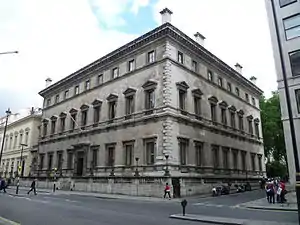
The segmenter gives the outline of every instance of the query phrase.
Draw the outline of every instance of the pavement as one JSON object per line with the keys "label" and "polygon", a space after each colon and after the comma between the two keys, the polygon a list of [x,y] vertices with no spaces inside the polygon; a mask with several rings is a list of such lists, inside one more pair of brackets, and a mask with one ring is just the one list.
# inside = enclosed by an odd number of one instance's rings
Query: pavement
{"label": "pavement", "polygon": [[[28,188],[20,188],[20,192],[18,196],[12,194],[16,191],[12,189],[6,190],[11,194],[4,194],[0,193],[0,222],[1,217],[13,222],[0,224],[45,225],[61,224],[66,225],[122,225],[127,224],[138,225],[142,224],[147,225],[161,224],[168,225],[195,225],[220,224],[224,218],[228,220],[248,222],[254,219],[257,225],[268,225],[274,221],[282,224],[291,225],[297,224],[297,212],[273,211],[265,211],[246,208],[239,206],[245,203],[259,199],[264,198],[264,192],[256,191],[219,197],[194,197],[188,198],[188,204],[186,209],[187,215],[183,220],[175,219],[174,216],[180,216],[181,210],[180,202],[174,199],[169,200],[165,199],[160,199],[160,201],[147,201],[137,196],[134,200],[130,197],[116,198],[109,198],[93,196],[86,196],[72,193],[59,191],[54,193],[46,190],[38,190],[38,195],[26,195]],[[202,217],[201,221],[194,219]],[[186,220],[189,216],[192,220]],[[205,215],[205,220],[202,219]]]}

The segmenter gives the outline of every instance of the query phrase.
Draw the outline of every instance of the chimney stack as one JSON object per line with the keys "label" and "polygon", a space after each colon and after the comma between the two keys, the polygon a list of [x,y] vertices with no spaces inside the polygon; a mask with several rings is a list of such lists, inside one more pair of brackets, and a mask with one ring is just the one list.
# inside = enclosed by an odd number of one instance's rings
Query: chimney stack
{"label": "chimney stack", "polygon": [[52,83],[52,79],[50,78],[48,78],[44,81],[46,81],[46,88],[50,86]]}
{"label": "chimney stack", "polygon": [[201,34],[198,32],[194,34],[194,36],[196,40],[196,42],[202,46],[204,46],[204,42],[206,38]]}
{"label": "chimney stack", "polygon": [[250,81],[254,84],[256,85],[257,78],[253,76],[251,78],[250,76]]}
{"label": "chimney stack", "polygon": [[235,64],[235,69],[238,73],[242,74],[242,69],[243,67],[238,63]]}
{"label": "chimney stack", "polygon": [[167,8],[164,9],[160,12],[162,20],[162,24],[169,23],[171,23],[171,16],[173,13],[172,11]]}

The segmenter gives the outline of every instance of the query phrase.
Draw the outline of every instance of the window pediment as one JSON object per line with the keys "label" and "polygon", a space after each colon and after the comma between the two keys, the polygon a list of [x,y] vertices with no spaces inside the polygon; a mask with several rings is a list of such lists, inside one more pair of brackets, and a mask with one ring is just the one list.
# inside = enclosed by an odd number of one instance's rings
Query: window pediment
{"label": "window pediment", "polygon": [[89,106],[87,104],[83,104],[80,108],[81,112],[82,111],[88,110]]}
{"label": "window pediment", "polygon": [[189,86],[185,81],[180,81],[182,82],[177,82],[176,84],[177,88],[181,89],[186,90],[190,87]]}
{"label": "window pediment", "polygon": [[260,121],[258,118],[255,118],[254,121],[257,125]]}
{"label": "window pediment", "polygon": [[100,106],[102,103],[102,101],[98,99],[95,99],[92,103],[92,104],[95,108],[95,106]]}
{"label": "window pediment", "polygon": [[220,100],[219,106],[223,108],[227,108],[228,106],[227,102],[222,100],[221,102]]}
{"label": "window pediment", "polygon": [[107,101],[116,101],[118,99],[118,95],[114,94],[110,94],[107,98]]}
{"label": "window pediment", "polygon": [[236,107],[233,105],[232,105],[228,107],[229,110],[233,112],[236,112]]}
{"label": "window pediment", "polygon": [[193,90],[192,89],[192,94],[195,96],[201,97],[203,94],[203,92],[198,88]]}
{"label": "window pediment", "polygon": [[22,129],[18,132],[21,134],[25,133],[24,132],[24,130]]}
{"label": "window pediment", "polygon": [[49,119],[51,119],[51,121],[53,121],[57,120],[58,117],[57,116],[53,116]]}
{"label": "window pediment", "polygon": [[136,89],[132,88],[128,87],[130,88],[128,88],[122,93],[125,95],[132,95],[136,93]]}
{"label": "window pediment", "polygon": [[16,131],[14,133],[15,135],[19,135],[17,134],[20,132]]}
{"label": "window pediment", "polygon": [[144,89],[148,89],[155,88],[157,86],[157,82],[152,80],[149,80],[142,85],[142,86]]}
{"label": "window pediment", "polygon": [[243,116],[244,114],[244,112],[241,108],[237,113],[239,114],[237,115]]}
{"label": "window pediment", "polygon": [[211,96],[207,99],[211,102],[217,104],[218,102],[218,101],[217,97],[213,96]]}
{"label": "window pediment", "polygon": [[67,113],[65,112],[61,112],[59,115],[60,118],[66,117],[67,115]]}
{"label": "window pediment", "polygon": [[248,117],[247,115],[247,119],[251,121],[253,120],[253,116],[251,115],[249,115]]}
{"label": "window pediment", "polygon": [[49,121],[49,119],[44,118],[42,121],[42,123],[48,123]]}
{"label": "window pediment", "polygon": [[13,137],[14,136],[13,133],[10,133],[10,137]]}
{"label": "window pediment", "polygon": [[70,114],[74,114],[78,112],[78,110],[74,108],[72,108],[69,112]]}

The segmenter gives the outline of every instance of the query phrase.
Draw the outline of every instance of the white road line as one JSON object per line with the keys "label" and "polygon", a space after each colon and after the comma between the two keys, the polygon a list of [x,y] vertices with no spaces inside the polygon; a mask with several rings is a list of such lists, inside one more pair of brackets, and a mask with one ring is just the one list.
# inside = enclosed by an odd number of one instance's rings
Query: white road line
{"label": "white road line", "polygon": [[74,203],[78,202],[78,201],[67,199],[64,200],[68,202],[73,202]]}

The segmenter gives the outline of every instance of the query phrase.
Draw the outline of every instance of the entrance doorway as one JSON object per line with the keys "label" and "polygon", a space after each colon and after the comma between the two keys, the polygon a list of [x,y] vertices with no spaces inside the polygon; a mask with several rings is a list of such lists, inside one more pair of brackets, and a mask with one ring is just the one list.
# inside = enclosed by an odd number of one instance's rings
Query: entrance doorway
{"label": "entrance doorway", "polygon": [[78,152],[77,161],[77,176],[82,176],[83,174],[84,158],[84,153],[82,152]]}

